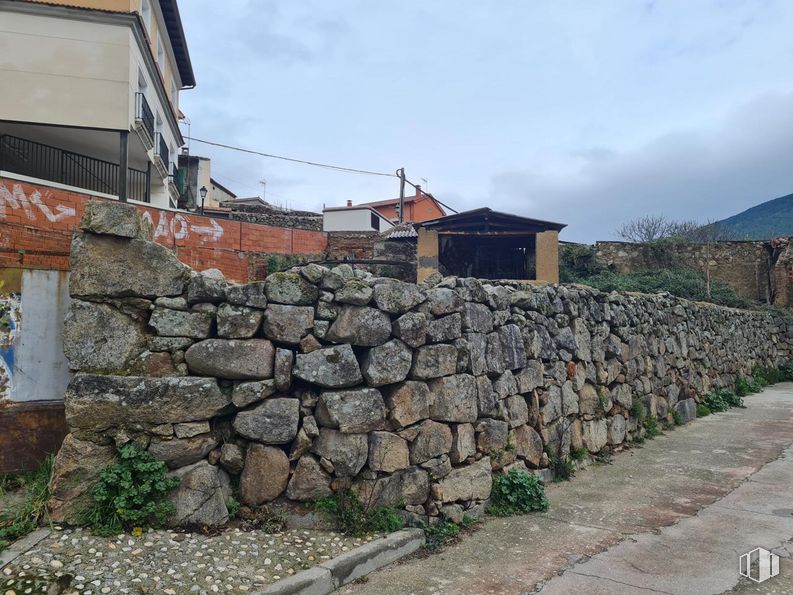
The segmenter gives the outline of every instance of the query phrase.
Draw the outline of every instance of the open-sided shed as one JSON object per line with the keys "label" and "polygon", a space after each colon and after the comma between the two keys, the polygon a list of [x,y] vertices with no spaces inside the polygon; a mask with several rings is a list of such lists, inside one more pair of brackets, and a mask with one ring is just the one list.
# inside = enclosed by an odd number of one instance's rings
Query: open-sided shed
{"label": "open-sided shed", "polygon": [[421,281],[436,271],[449,275],[490,279],[510,279],[558,282],[558,235],[564,224],[529,218],[500,212],[484,207],[423,222],[418,226],[418,280]]}

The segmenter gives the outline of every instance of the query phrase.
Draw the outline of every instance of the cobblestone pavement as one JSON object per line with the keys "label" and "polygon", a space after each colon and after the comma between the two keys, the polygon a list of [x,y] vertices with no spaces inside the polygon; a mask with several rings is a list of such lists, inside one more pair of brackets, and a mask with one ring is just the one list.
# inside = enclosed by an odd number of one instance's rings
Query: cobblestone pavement
{"label": "cobblestone pavement", "polygon": [[23,595],[47,592],[48,585],[59,578],[69,584],[64,593],[77,593],[81,595],[154,593],[168,595],[254,592],[275,581],[327,560],[375,538],[349,538],[332,532],[320,531],[290,530],[278,534],[232,529],[214,536],[166,531],[151,531],[139,537],[121,535],[111,538],[102,538],[80,529],[65,529],[56,531],[2,569],[1,595]]}

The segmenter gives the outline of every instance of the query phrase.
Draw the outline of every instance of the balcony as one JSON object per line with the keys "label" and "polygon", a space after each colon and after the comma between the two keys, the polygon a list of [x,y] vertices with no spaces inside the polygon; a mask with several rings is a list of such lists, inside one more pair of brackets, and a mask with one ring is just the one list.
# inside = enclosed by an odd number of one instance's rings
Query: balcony
{"label": "balcony", "polygon": [[[53,182],[73,187],[114,196],[119,196],[119,165],[114,163],[10,135],[0,135],[0,170]],[[148,203],[150,199],[147,172],[128,167],[127,182],[127,195],[129,199]]]}
{"label": "balcony", "polygon": [[162,134],[157,133],[155,143],[155,163],[162,177],[165,178],[170,175],[170,154],[168,146]]}
{"label": "balcony", "polygon": [[153,113],[144,94],[139,92],[135,94],[136,113],[135,120],[135,126],[142,143],[148,149],[154,149],[155,129],[155,121]]}

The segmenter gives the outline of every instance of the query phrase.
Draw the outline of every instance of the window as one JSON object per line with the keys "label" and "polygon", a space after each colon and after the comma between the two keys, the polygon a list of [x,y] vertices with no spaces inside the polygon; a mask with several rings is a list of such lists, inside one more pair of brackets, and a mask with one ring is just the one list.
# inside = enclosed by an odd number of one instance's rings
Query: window
{"label": "window", "polygon": [[138,91],[145,94],[148,85],[143,71],[139,66],[138,70],[137,83],[138,87]]}
{"label": "window", "polygon": [[372,212],[371,217],[371,226],[373,230],[379,231],[380,229],[380,217]]}
{"label": "window", "polygon": [[171,102],[176,109],[178,109],[178,89],[176,85],[175,81],[171,80],[170,89],[171,92],[170,95]]}
{"label": "window", "polygon": [[162,41],[160,36],[158,36],[157,43],[157,63],[159,67],[160,72],[164,74],[164,51]]}
{"label": "window", "polygon": [[150,0],[141,0],[141,17],[147,32],[150,30],[151,8],[150,5]]}

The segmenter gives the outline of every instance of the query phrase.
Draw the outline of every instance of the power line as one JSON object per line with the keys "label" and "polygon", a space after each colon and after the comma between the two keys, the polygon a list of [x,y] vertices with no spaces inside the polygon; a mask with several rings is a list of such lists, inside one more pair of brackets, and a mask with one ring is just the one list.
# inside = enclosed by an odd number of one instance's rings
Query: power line
{"label": "power line", "polygon": [[219,143],[203,140],[188,136],[187,139],[196,142],[204,144],[237,151],[269,158],[271,158],[323,168],[350,173],[362,174],[387,177],[397,177],[395,174],[345,167],[309,161],[266,153]]}

